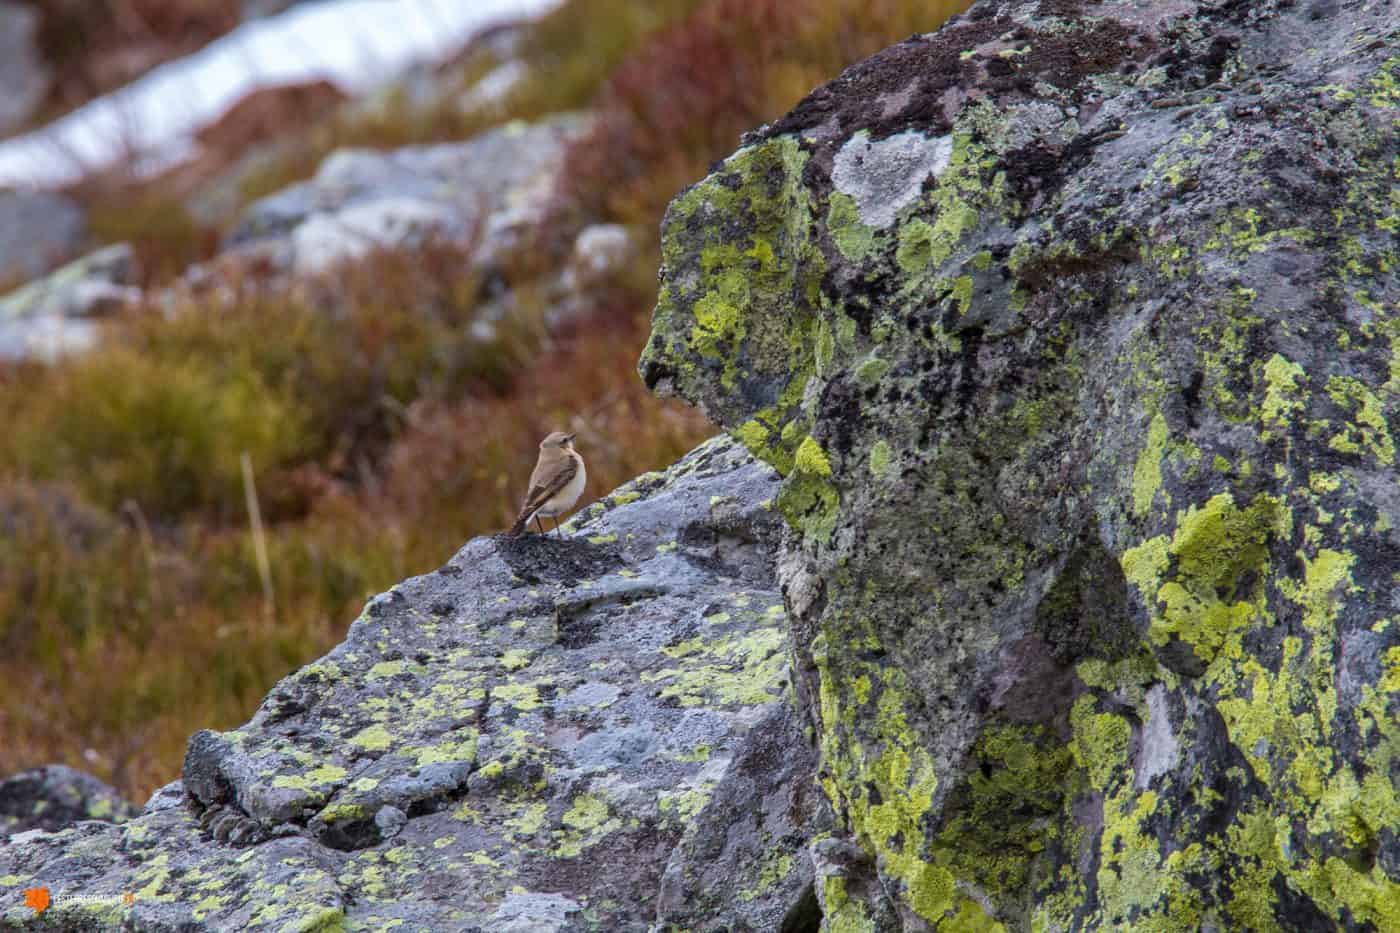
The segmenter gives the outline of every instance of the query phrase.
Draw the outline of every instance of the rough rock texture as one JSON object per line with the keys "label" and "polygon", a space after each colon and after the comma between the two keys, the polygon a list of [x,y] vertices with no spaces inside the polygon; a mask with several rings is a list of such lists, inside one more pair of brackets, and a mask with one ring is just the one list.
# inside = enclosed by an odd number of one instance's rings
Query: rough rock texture
{"label": "rough rock texture", "polygon": [[[229,733],[199,732],[190,743],[182,781],[158,793],[141,816],[121,826],[85,823],[56,834],[32,833],[0,850],[0,919],[14,925],[31,917],[17,892],[44,885],[54,893],[46,918],[63,929],[107,929],[124,920],[140,930],[402,929],[444,931],[648,930],[661,910],[685,912],[668,894],[700,885],[730,893],[751,921],[726,928],[771,933],[813,904],[812,871],[800,825],[819,825],[823,806],[788,679],[789,655],[772,557],[783,522],[769,506],[778,478],[730,440],[705,444],[666,473],[640,477],[575,518],[567,538],[475,539],[438,572],[406,582],[372,601],[340,647],[280,682],[248,724]],[[730,827],[728,838],[694,838],[706,826]],[[734,860],[714,865],[717,842]]]}
{"label": "rough rock texture", "polygon": [[986,0],[938,33],[893,46],[817,91],[672,203],[664,234],[662,291],[641,372],[651,385],[694,401],[785,476],[777,505],[796,533],[780,564],[807,711],[820,737],[822,779],[843,831],[812,846],[826,929],[1400,930],[1400,502],[1395,442],[1400,425],[1400,11],[1392,1]]}
{"label": "rough rock texture", "polygon": [[134,278],[132,249],[128,244],[117,244],[102,249],[66,265],[47,276],[0,298],[0,360],[33,357],[49,359],[90,348],[97,339],[95,319],[141,299],[141,291],[129,284]]}
{"label": "rough rock texture", "polygon": [[81,208],[69,198],[49,192],[0,190],[0,282],[11,282],[43,275],[59,263],[76,256],[87,238],[86,218]]}
{"label": "rough rock texture", "polygon": [[63,765],[51,765],[12,775],[0,781],[0,842],[10,836],[32,830],[56,831],[79,821],[92,820],[123,822],[139,812],[109,785],[93,776]]}
{"label": "rough rock texture", "polygon": [[0,97],[0,137],[23,126],[43,102],[52,78],[48,67],[41,57],[37,43],[41,12],[37,8],[8,0],[0,0],[0,87],[5,91]]}
{"label": "rough rock texture", "polygon": [[588,130],[588,118],[566,114],[531,124],[514,124],[484,133],[463,143],[403,148],[389,152],[344,149],[329,156],[313,179],[254,203],[230,237],[230,245],[245,251],[254,249],[277,264],[303,274],[325,271],[338,262],[356,258],[375,248],[411,247],[429,238],[480,242],[482,265],[520,246],[520,239],[537,226],[554,194],[568,143]]}

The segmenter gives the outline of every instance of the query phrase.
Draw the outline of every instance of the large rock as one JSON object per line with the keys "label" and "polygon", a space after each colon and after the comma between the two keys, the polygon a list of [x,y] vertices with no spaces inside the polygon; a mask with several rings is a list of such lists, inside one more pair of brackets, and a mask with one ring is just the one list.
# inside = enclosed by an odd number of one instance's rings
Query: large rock
{"label": "large rock", "polygon": [[[32,834],[0,849],[0,884],[16,890],[49,887],[54,902],[45,916],[60,928],[109,928],[123,921],[143,930],[401,928],[440,931],[647,930],[661,912],[685,913],[687,890],[731,893],[735,918],[721,928],[772,933],[787,916],[801,917],[815,901],[805,827],[820,826],[823,803],[813,784],[814,755],[793,704],[782,603],[774,582],[773,556],[782,521],[769,508],[777,477],[730,440],[706,444],[664,474],[647,474],[588,509],[565,537],[477,538],[436,573],[408,581],[370,603],[339,648],[280,682],[247,725],[228,733],[200,732],[190,742],[182,782],[156,795],[143,814],[120,827],[85,823],[56,834]],[[5,923],[22,923],[32,912],[10,897],[0,899]],[[696,837],[695,826],[721,832],[739,820],[729,838]]]}
{"label": "large rock", "polygon": [[9,776],[0,781],[0,842],[7,837],[34,830],[57,831],[80,821],[91,820],[123,822],[136,814],[138,809],[124,799],[114,788],[95,777],[62,765],[50,765]]}
{"label": "large rock", "polygon": [[55,265],[76,255],[87,238],[86,220],[82,209],[69,198],[49,192],[0,190],[0,284],[40,276],[52,270]]}
{"label": "large rock", "polygon": [[29,121],[42,103],[49,89],[52,77],[49,67],[43,60],[37,44],[41,13],[37,7],[8,0],[0,0],[0,87],[4,92],[0,97],[0,137],[13,132]]}
{"label": "large rock", "polygon": [[591,121],[581,115],[561,115],[531,124],[511,124],[459,143],[403,148],[391,151],[341,150],[328,157],[313,180],[292,187],[253,204],[229,238],[229,245],[243,251],[255,250],[279,265],[303,275],[319,273],[376,249],[410,248],[430,239],[480,244],[478,260],[485,266],[525,244],[553,202],[568,145],[587,131]]}
{"label": "large rock", "polygon": [[776,504],[796,532],[780,563],[807,710],[820,736],[823,780],[845,832],[814,846],[826,929],[1400,930],[1400,509],[1395,440],[1400,427],[1400,201],[1400,13],[1392,2],[984,1],[940,32],[893,46],[817,91],[672,203],[664,230],[662,291],[642,372],[651,385],[694,401],[785,476]]}
{"label": "large rock", "polygon": [[134,253],[128,244],[114,244],[83,257],[28,285],[0,298],[0,361],[34,357],[48,360],[90,349],[98,339],[97,319],[139,301],[142,291],[130,283],[135,280]]}

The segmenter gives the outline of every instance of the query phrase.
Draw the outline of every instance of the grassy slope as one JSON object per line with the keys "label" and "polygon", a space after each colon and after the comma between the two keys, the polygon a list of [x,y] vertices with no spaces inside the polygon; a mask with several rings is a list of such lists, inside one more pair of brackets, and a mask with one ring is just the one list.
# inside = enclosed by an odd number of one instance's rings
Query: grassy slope
{"label": "grassy slope", "polygon": [[[466,538],[507,525],[540,436],[557,426],[575,429],[590,464],[588,498],[677,457],[711,430],[697,414],[651,400],[633,373],[654,295],[655,231],[668,197],[733,148],[740,132],[781,113],[840,68],[916,31],[931,30],[963,4],[954,0],[664,0],[573,0],[531,30],[524,54],[539,69],[497,113],[467,121],[404,109],[354,124],[333,118],[293,139],[295,152],[258,185],[270,189],[311,172],[322,153],[340,144],[388,145],[465,135],[490,122],[591,105],[605,115],[598,133],[573,153],[569,185],[592,219],[628,222],[651,237],[631,270],[597,290],[598,315],[574,332],[546,333],[528,319],[485,345],[464,336],[476,310],[476,287],[451,249],[380,257],[300,295],[271,294],[231,272],[231,298],[199,297],[171,321],[151,310],[116,321],[103,350],[55,366],[0,369],[0,614],[0,773],[55,760],[87,767],[138,799],[177,773],[189,732],[241,723],[276,679],[335,644],[367,595],[442,563]],[[147,260],[174,270],[189,258],[191,232],[155,187],[87,192],[112,238],[140,234]],[[271,574],[260,576],[241,463],[252,462]],[[513,283],[528,309],[533,269],[520,269]]]}

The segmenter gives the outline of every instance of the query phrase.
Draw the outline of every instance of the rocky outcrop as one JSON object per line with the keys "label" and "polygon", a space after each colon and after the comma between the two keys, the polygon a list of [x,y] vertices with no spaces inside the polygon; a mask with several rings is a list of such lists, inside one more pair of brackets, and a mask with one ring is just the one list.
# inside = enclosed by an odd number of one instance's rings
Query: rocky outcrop
{"label": "rocky outcrop", "polygon": [[80,207],[67,197],[49,192],[0,190],[0,283],[12,283],[21,279],[41,276],[60,263],[78,254],[88,235],[84,213]]}
{"label": "rocky outcrop", "polygon": [[1400,426],[1400,280],[1396,253],[1400,18],[1393,3],[985,0],[939,32],[894,46],[818,90],[672,203],[664,231],[662,291],[641,372],[654,388],[692,400],[785,476],[775,504],[795,533],[780,562],[805,709],[820,740],[822,782],[842,832],[813,846],[826,930],[1102,929],[1387,930],[1400,928],[1400,601],[1400,498],[1394,441]]}
{"label": "rocky outcrop", "polygon": [[121,823],[139,812],[113,788],[95,777],[62,765],[50,765],[13,775],[0,781],[0,840],[32,830],[56,831],[80,821],[95,820]]}
{"label": "rocky outcrop", "polygon": [[34,357],[48,359],[88,349],[98,340],[96,319],[141,300],[141,291],[131,284],[135,278],[133,250],[127,244],[115,244],[74,261],[43,278],[0,298],[0,360]]}
{"label": "rocky outcrop", "polygon": [[521,247],[523,238],[533,234],[555,195],[567,145],[586,131],[590,121],[580,115],[561,115],[530,124],[513,124],[460,143],[404,148],[385,153],[363,150],[341,150],[324,161],[315,178],[257,202],[249,209],[228,240],[242,252],[253,251],[276,266],[305,275],[326,271],[338,262],[355,259],[374,249],[411,248],[429,239],[481,244],[482,265]]}
{"label": "rocky outcrop", "polygon": [[50,70],[40,54],[38,43],[40,13],[37,8],[9,0],[0,0],[0,86],[5,92],[0,98],[0,137],[16,130],[30,120],[43,102],[52,81]]}
{"label": "rocky outcrop", "polygon": [[693,916],[695,904],[733,900],[734,930],[773,931],[810,913],[814,898],[805,831],[821,824],[826,807],[811,778],[815,762],[788,685],[789,653],[773,562],[781,521],[770,507],[777,477],[731,441],[706,444],[665,473],[647,474],[592,506],[567,526],[568,536],[476,539],[438,572],[406,582],[370,602],[340,647],[279,683],[249,723],[228,733],[200,732],[190,742],[182,781],[158,793],[140,816],[120,826],[85,822],[55,834],[33,833],[0,850],[2,919],[16,925],[33,916],[17,892],[45,886],[53,896],[44,918],[64,929],[107,929],[123,922],[142,930],[403,928],[442,931],[647,930],[661,916]]}

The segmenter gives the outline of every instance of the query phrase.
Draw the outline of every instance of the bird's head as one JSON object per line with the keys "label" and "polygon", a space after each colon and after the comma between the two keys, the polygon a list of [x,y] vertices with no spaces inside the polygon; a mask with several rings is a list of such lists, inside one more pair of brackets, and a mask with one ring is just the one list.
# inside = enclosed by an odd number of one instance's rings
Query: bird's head
{"label": "bird's head", "polygon": [[563,432],[553,432],[546,437],[540,444],[541,450],[555,449],[572,450],[574,440],[577,434],[571,433],[567,434]]}

